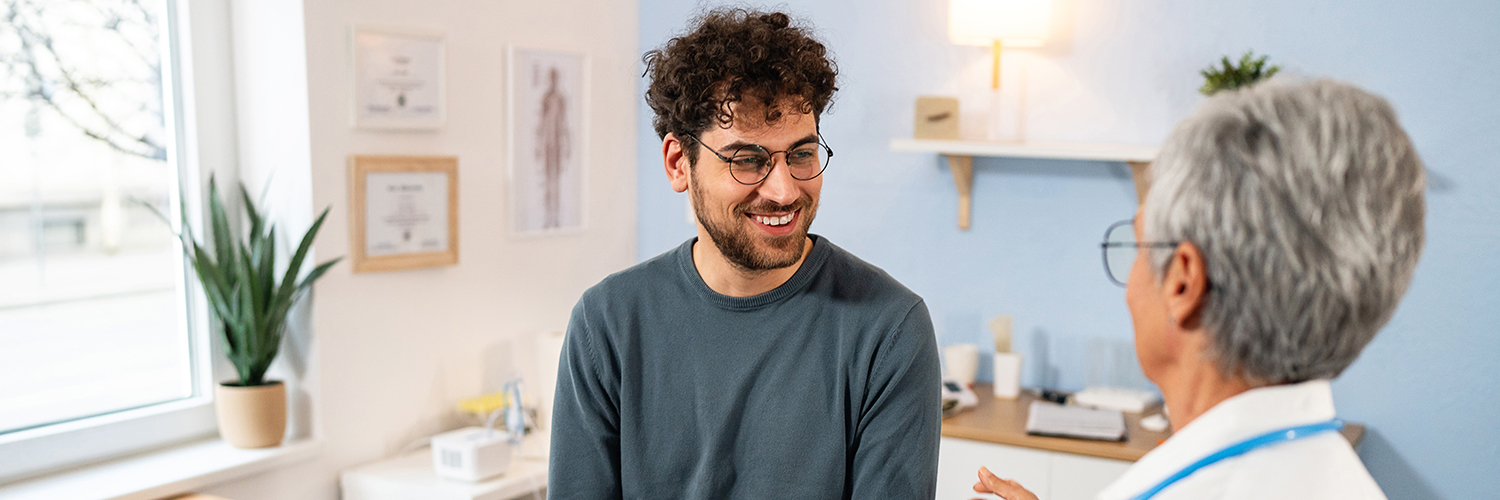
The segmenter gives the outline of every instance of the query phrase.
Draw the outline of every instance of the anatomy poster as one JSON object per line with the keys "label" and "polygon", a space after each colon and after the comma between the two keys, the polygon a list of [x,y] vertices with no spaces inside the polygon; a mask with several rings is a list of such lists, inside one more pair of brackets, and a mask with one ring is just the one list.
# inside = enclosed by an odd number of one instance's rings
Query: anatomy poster
{"label": "anatomy poster", "polygon": [[572,232],[582,228],[584,221],[584,178],[586,146],[586,59],[583,54],[514,48],[510,60],[510,192],[512,204],[512,229],[515,234],[528,235]]}

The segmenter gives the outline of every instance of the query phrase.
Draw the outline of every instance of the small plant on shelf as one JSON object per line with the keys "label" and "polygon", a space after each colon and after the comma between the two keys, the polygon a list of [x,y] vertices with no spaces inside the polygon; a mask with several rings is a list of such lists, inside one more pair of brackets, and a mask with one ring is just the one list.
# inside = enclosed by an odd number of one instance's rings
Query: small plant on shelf
{"label": "small plant on shelf", "polygon": [[1270,78],[1282,69],[1279,65],[1265,66],[1269,56],[1254,57],[1253,51],[1247,51],[1240,59],[1237,65],[1231,62],[1228,56],[1224,56],[1218,66],[1212,65],[1200,71],[1205,79],[1205,84],[1198,90],[1205,95],[1210,95],[1223,90],[1232,90]]}

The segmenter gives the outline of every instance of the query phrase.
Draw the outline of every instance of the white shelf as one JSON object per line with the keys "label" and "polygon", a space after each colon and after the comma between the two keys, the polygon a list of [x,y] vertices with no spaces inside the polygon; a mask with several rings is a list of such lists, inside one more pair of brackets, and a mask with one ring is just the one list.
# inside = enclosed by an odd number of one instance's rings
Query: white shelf
{"label": "white shelf", "polygon": [[892,151],[936,153],[943,155],[948,161],[958,193],[958,225],[961,230],[969,230],[972,210],[972,160],[974,156],[1122,162],[1130,163],[1138,197],[1144,197],[1146,187],[1143,174],[1146,168],[1159,152],[1157,147],[1147,146],[1089,143],[992,142],[985,141],[912,139],[892,139],[890,145]]}
{"label": "white shelf", "polygon": [[890,145],[892,151],[937,153],[943,155],[1079,160],[1131,162],[1151,162],[1155,157],[1159,148],[1149,146],[1090,143],[995,142],[954,140],[892,139]]}

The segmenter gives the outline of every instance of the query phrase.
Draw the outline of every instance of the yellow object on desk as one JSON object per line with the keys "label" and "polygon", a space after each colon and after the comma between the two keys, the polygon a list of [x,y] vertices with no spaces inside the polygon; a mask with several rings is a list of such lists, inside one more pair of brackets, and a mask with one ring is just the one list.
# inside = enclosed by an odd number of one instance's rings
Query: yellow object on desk
{"label": "yellow object on desk", "polygon": [[496,410],[507,406],[509,401],[508,395],[504,392],[497,392],[463,400],[458,403],[461,410],[483,416],[487,415]]}

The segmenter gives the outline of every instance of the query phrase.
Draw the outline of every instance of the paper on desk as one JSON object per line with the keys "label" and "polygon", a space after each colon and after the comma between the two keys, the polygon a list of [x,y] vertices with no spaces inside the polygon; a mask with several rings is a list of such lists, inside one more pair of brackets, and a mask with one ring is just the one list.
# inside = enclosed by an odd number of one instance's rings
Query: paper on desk
{"label": "paper on desk", "polygon": [[1065,406],[1043,401],[1034,401],[1030,404],[1026,428],[1029,434],[1115,441],[1125,440],[1126,429],[1122,411],[1114,410],[1092,409],[1073,406]]}

